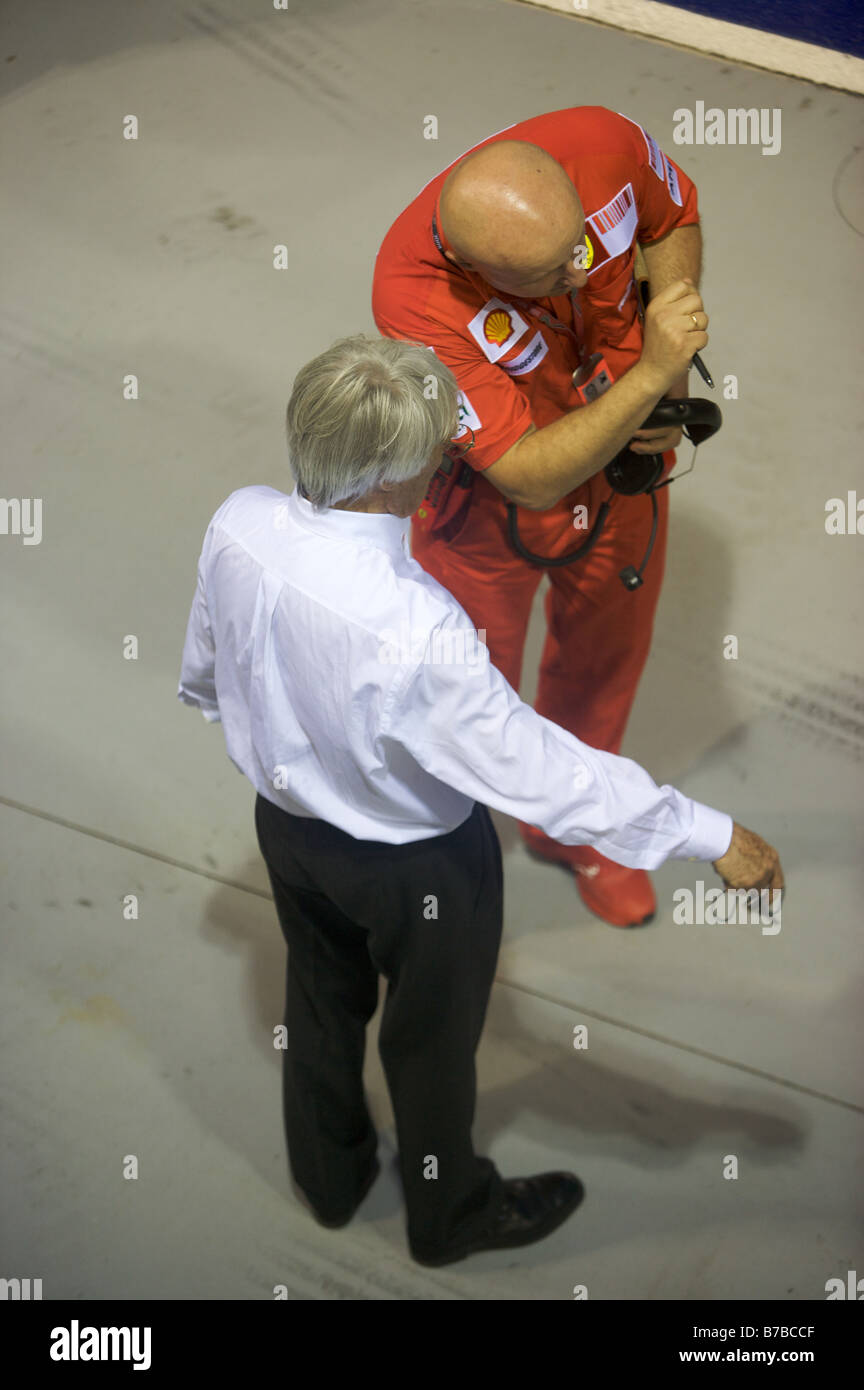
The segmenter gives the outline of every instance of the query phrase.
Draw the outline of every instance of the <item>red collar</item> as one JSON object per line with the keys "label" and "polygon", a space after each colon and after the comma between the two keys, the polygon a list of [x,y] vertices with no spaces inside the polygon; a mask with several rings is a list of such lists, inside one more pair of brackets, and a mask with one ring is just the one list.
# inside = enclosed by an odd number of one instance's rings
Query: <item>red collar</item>
{"label": "red collar", "polygon": [[431,228],[433,240],[439,252],[443,258],[446,251],[454,253],[454,249],[446,237],[441,226],[440,205],[441,192],[438,193],[433,210]]}

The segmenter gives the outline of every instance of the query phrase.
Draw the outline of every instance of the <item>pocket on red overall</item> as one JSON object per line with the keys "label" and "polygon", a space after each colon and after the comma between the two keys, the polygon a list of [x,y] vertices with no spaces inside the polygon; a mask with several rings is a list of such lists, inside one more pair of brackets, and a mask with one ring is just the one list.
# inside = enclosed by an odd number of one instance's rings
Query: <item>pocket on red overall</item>
{"label": "pocket on red overall", "polygon": [[474,471],[463,458],[445,454],[441,465],[433,476],[426,494],[414,517],[415,523],[421,532],[449,542],[457,536],[464,526],[471,504],[474,479]]}

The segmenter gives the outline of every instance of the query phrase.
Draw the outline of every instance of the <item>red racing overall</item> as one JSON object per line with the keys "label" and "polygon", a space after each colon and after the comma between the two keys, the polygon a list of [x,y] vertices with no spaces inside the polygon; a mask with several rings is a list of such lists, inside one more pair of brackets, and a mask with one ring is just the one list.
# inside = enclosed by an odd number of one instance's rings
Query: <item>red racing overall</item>
{"label": "red racing overall", "polygon": [[[699,223],[696,187],[639,124],[601,107],[574,107],[516,123],[473,148],[500,140],[525,140],[543,148],[561,164],[572,179],[586,215],[587,285],[573,294],[532,302],[516,298],[446,260],[442,251],[451,249],[440,227],[439,196],[446,174],[464,155],[427,184],[389,229],[376,258],[372,310],[381,335],[426,344],[452,370],[460,389],[460,443],[474,433],[475,444],[464,457],[475,471],[469,509],[459,532],[446,540],[422,507],[412,520],[412,552],[417,561],[456,597],[485,639],[492,660],[515,690],[519,691],[524,643],[534,595],[545,571],[517,555],[507,536],[507,498],[482,475],[533,425],[539,430],[580,405],[571,375],[593,352],[601,352],[617,381],[639,358],[643,339],[634,279],[635,247],[657,241],[674,229]],[[639,564],[648,543],[653,515],[648,497],[614,494],[601,539],[583,560],[546,570],[551,584],[546,596],[547,634],[541,662],[535,709],[591,746],[618,754],[649,647],[664,567],[669,489],[658,492],[659,522],[655,546],[639,589],[627,591],[618,576],[626,564]],[[578,546],[590,532],[599,506],[612,493],[602,471],[543,512],[518,508],[519,534],[531,552],[552,558]],[[558,846],[535,827],[519,826],[529,846],[576,865],[582,848]],[[574,530],[574,507],[587,507],[587,525]],[[664,455],[664,476],[674,465],[674,452]]]}

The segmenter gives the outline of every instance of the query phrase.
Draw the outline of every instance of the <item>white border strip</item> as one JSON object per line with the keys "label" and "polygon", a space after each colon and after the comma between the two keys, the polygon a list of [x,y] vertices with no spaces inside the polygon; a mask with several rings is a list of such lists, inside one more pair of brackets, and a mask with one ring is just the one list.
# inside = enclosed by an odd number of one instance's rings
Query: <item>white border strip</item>
{"label": "white border strip", "polygon": [[864,95],[864,60],[830,49],[681,10],[654,0],[522,0],[527,3],[676,44],[720,57],[737,60],[759,68],[803,78],[824,85]]}

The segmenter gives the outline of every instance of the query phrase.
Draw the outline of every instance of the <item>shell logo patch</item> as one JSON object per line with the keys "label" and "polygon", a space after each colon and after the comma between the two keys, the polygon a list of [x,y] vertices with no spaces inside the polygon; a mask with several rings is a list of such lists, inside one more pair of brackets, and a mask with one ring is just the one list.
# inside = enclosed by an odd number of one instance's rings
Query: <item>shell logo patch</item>
{"label": "shell logo patch", "polygon": [[512,305],[496,297],[487,301],[471,320],[468,325],[470,333],[489,361],[495,363],[515,346],[518,341],[529,329],[529,324]]}
{"label": "shell logo patch", "polygon": [[584,237],[586,252],[583,269],[590,270],[594,257],[594,250],[593,245],[586,231]]}
{"label": "shell logo patch", "polygon": [[484,325],[484,335],[488,341],[500,346],[512,334],[513,326],[511,315],[505,310],[499,309],[491,312],[487,315]]}

